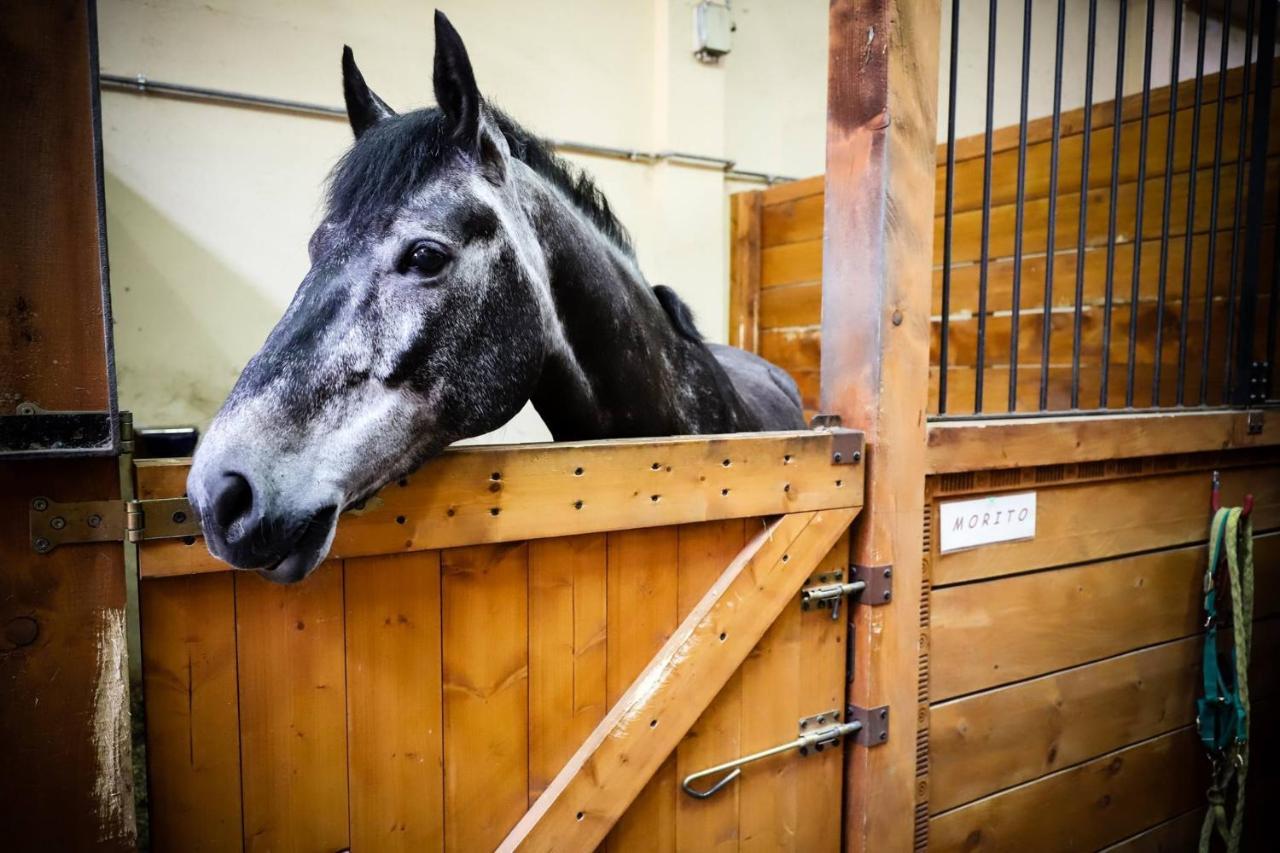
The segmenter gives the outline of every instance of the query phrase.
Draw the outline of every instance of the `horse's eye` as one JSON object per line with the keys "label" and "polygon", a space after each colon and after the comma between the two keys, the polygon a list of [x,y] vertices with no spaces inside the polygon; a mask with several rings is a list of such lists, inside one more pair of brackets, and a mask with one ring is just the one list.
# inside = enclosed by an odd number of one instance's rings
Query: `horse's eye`
{"label": "horse's eye", "polygon": [[419,242],[413,246],[405,256],[401,266],[404,271],[412,270],[426,277],[433,277],[442,272],[451,259],[450,254],[437,244],[425,242]]}

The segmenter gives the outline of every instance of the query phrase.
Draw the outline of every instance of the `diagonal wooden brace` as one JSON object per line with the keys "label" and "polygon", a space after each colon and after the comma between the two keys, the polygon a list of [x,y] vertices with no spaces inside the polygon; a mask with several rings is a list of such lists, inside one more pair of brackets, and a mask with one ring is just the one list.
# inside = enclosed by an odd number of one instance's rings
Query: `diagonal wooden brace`
{"label": "diagonal wooden brace", "polygon": [[859,512],[858,507],[788,514],[773,522],[743,549],[501,844],[499,851],[591,850],[599,844],[762,637]]}

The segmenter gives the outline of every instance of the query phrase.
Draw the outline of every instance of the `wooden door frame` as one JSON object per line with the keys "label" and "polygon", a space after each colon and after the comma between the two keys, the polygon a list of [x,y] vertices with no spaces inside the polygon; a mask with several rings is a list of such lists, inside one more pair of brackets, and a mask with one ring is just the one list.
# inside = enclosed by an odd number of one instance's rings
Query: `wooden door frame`
{"label": "wooden door frame", "polygon": [[917,675],[926,646],[920,624],[930,303],[936,145],[936,99],[940,13],[939,0],[833,0],[830,6],[822,307],[822,410],[840,415],[845,425],[865,431],[868,448],[865,510],[853,532],[852,565],[893,575],[893,600],[885,606],[849,608],[854,656],[848,703],[865,708],[887,705],[890,710],[888,742],[879,746],[852,745],[846,752],[844,846],[850,850],[907,850],[917,843],[912,820],[918,800],[916,734],[928,721],[918,719]]}

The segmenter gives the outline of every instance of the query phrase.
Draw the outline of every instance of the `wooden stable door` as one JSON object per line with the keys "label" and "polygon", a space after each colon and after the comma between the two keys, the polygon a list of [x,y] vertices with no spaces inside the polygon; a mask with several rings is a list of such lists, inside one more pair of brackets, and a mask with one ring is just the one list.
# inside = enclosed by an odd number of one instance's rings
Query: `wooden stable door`
{"label": "wooden stable door", "polygon": [[[491,850],[502,840],[761,525],[761,520],[729,520],[331,561],[300,585],[276,587],[251,574],[224,572],[143,580],[142,605],[152,836],[156,850]],[[801,756],[794,750],[744,768],[740,778],[706,801],[683,794],[679,781],[690,773],[797,738],[799,719],[841,708],[845,684],[845,620],[822,608],[803,612],[797,595],[604,841],[606,850],[836,850],[840,840],[841,749]],[[813,571],[814,577],[847,569],[847,533]]]}

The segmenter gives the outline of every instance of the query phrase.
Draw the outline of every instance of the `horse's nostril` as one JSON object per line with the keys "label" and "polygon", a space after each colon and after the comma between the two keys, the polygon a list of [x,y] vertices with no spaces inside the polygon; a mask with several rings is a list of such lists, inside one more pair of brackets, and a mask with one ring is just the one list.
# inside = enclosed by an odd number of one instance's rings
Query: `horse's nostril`
{"label": "horse's nostril", "polygon": [[248,480],[238,473],[226,472],[221,477],[215,487],[211,502],[211,507],[214,520],[218,526],[225,530],[235,522],[248,514],[253,507],[253,490]]}

